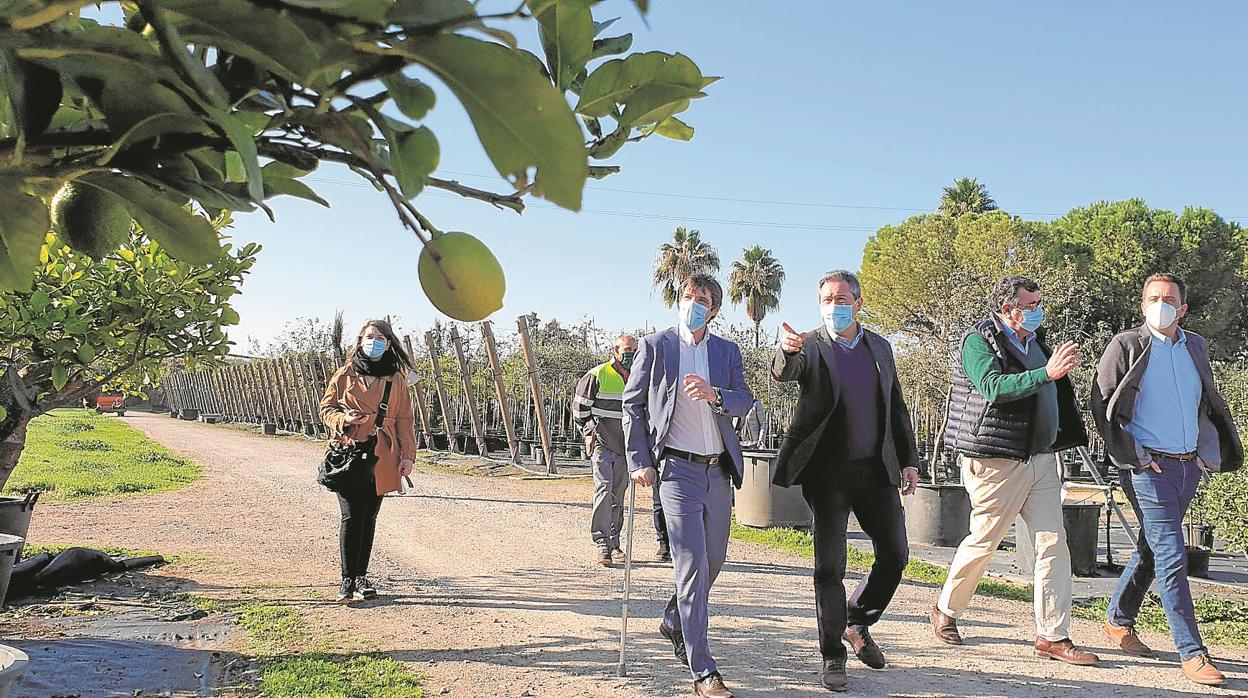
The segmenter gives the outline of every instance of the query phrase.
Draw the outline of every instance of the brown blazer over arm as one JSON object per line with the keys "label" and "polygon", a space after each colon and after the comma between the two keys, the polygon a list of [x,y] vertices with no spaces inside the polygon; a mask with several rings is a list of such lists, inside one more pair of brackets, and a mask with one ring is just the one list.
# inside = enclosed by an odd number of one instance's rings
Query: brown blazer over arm
{"label": "brown blazer over arm", "polygon": [[[401,372],[389,377],[375,379],[370,387],[350,366],[343,366],[331,377],[320,403],[320,416],[330,432],[330,441],[365,441],[374,433],[374,417],[379,412],[386,380],[392,381],[387,414],[377,432],[377,445],[376,486],[379,495],[398,490],[400,485],[399,462],[405,459],[414,459],[417,451],[413,407],[404,376]],[[345,426],[345,413],[346,409],[354,409],[370,417],[367,423]]]}

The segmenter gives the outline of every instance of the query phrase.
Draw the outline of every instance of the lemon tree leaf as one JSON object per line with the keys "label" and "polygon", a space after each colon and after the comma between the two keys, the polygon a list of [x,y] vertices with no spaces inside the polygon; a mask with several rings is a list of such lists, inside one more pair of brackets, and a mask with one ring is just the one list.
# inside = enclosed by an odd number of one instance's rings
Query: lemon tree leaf
{"label": "lemon tree leaf", "polygon": [[658,123],[654,131],[656,134],[675,140],[688,141],[692,139],[694,135],[694,129],[679,119],[674,117],[669,117]]}
{"label": "lemon tree leaf", "polygon": [[135,179],[109,173],[92,173],[74,180],[93,186],[117,196],[125,203],[131,214],[145,233],[154,239],[174,257],[190,264],[207,264],[218,258],[221,252],[220,243],[216,232],[206,219],[164,197],[159,193]]}
{"label": "lemon tree leaf", "polygon": [[391,98],[402,113],[414,120],[424,119],[430,109],[434,106],[436,98],[433,89],[420,80],[407,77],[399,73],[382,78],[382,83],[387,89]]}
{"label": "lemon tree leaf", "polygon": [[57,365],[53,367],[52,376],[52,384],[54,389],[59,391],[68,383],[68,370],[62,365]]}
{"label": "lemon tree leaf", "polygon": [[557,87],[565,91],[590,59],[593,49],[594,26],[589,0],[557,0],[550,3],[542,3],[542,10],[533,9],[537,19],[540,36],[547,59],[547,64]]}
{"label": "lemon tree leaf", "polygon": [[32,286],[34,269],[38,262],[41,247],[51,226],[47,208],[39,198],[25,193],[20,188],[17,180],[9,178],[0,178],[0,290],[27,290]]}
{"label": "lemon tree leaf", "polygon": [[152,115],[138,122],[109,147],[97,162],[101,165],[107,164],[122,151],[137,143],[171,133],[200,134],[210,133],[210,128],[200,119],[190,115],[165,112]]}
{"label": "lemon tree leaf", "polygon": [[301,82],[320,65],[322,56],[317,44],[296,24],[279,11],[241,0],[215,0],[208,4],[201,0],[167,0],[164,4],[180,21],[179,26],[185,39],[193,42],[200,39],[247,59],[290,80]]}
{"label": "lemon tree leaf", "polygon": [[532,56],[505,46],[453,34],[445,34],[433,38],[407,40],[396,46],[397,50],[428,68],[446,84],[466,108],[486,152],[499,173],[517,183],[527,183],[528,169],[536,168],[534,192],[565,208],[579,211],[588,165],[581,130],[564,97],[536,67]]}

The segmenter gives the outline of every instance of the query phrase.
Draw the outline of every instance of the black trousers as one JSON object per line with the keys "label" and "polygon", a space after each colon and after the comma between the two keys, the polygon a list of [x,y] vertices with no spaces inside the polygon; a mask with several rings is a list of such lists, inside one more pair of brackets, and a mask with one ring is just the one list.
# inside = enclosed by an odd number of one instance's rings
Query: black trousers
{"label": "black trousers", "polygon": [[[820,650],[825,659],[843,658],[848,654],[841,638],[847,625],[870,626],[879,620],[899,585],[909,552],[902,505],[898,489],[888,482],[883,464],[878,463],[865,467],[846,467],[802,484],[803,495],[813,511],[813,531],[815,551],[814,581]],[[844,579],[846,569],[848,516],[852,512],[872,542],[875,555],[873,566],[847,601]]]}
{"label": "black trousers", "polygon": [[381,503],[383,498],[370,489],[359,492],[354,492],[348,495],[338,494],[341,516],[339,536],[341,571],[343,577],[354,577],[366,575],[375,535],[375,526]]}

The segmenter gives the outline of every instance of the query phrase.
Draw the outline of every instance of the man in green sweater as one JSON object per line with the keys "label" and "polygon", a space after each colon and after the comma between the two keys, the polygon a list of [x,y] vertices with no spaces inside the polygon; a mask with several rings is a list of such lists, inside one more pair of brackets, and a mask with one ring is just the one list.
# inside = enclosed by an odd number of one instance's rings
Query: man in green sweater
{"label": "man in green sweater", "polygon": [[1040,286],[1024,276],[1007,276],[996,285],[993,302],[996,313],[967,332],[952,365],[952,384],[945,444],[958,452],[963,484],[970,496],[972,510],[969,535],[960,543],[938,602],[929,613],[936,639],[950,645],[963,644],[955,621],[965,613],[987,565],[1018,515],[1026,522],[1035,552],[1035,655],[1083,666],[1097,663],[1098,656],[1075,647],[1069,636],[1072,594],[1070,557],[1064,528],[1057,452],[1088,443],[1068,373],[1080,362],[1079,345],[1066,341],[1051,351],[1045,342]]}

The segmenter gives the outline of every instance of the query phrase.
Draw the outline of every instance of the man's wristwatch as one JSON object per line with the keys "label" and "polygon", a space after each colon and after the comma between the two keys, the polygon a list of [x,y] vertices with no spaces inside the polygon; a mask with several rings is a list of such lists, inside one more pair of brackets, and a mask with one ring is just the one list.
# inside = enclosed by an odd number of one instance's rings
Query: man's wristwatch
{"label": "man's wristwatch", "polygon": [[716,395],[716,400],[713,404],[714,407],[719,408],[723,408],[724,401],[722,393],[719,388],[714,388]]}

